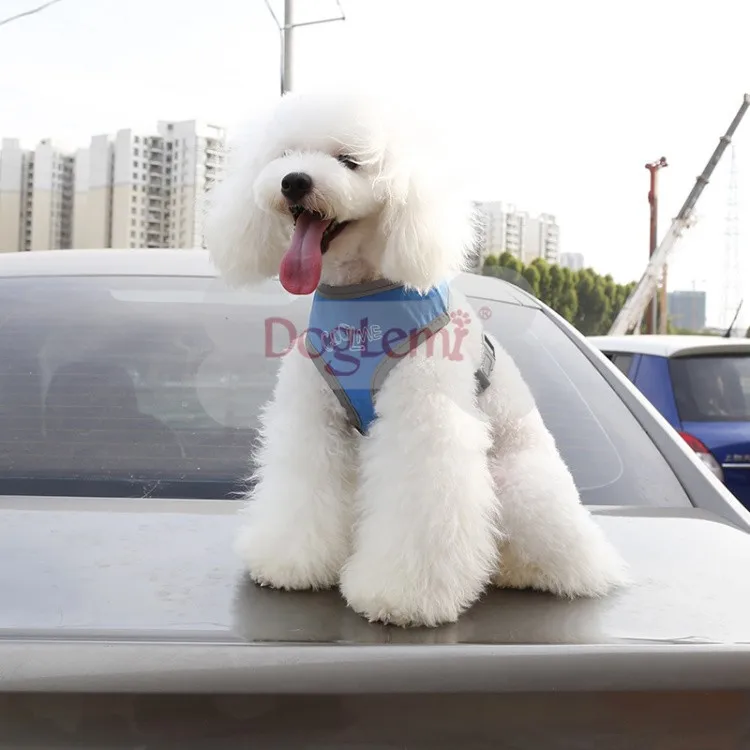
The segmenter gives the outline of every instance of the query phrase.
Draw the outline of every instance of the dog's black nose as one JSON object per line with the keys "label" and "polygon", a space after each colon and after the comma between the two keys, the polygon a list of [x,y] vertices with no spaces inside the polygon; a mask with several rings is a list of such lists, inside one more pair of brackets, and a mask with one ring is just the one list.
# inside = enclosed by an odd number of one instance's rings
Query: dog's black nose
{"label": "dog's black nose", "polygon": [[292,203],[297,203],[303,199],[312,189],[313,184],[312,179],[308,174],[300,172],[295,172],[285,175],[281,182],[281,191],[284,197]]}

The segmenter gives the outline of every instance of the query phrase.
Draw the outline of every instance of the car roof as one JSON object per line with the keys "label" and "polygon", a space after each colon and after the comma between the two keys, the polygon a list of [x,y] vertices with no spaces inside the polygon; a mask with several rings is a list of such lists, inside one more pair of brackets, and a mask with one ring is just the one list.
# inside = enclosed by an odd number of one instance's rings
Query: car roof
{"label": "car roof", "polygon": [[589,343],[602,351],[610,353],[626,353],[652,355],[670,358],[708,354],[731,353],[750,353],[750,339],[742,338],[725,338],[717,336],[685,335],[629,335],[627,336],[590,336],[586,338]]}
{"label": "car roof", "polygon": [[[81,249],[8,253],[0,253],[0,278],[86,276],[152,276],[189,277],[218,277],[218,272],[205,249],[151,249],[137,248],[133,249]],[[456,279],[457,287],[466,295],[489,300],[537,308],[544,307],[536,298],[505,280],[472,273],[461,273]],[[277,284],[280,294],[282,288]]]}

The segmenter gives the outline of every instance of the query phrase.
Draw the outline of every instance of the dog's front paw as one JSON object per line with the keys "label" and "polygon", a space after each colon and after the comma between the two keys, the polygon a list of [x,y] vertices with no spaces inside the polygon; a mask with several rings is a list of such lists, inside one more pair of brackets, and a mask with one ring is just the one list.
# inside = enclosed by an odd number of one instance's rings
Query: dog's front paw
{"label": "dog's front paw", "polygon": [[436,627],[440,625],[456,622],[465,608],[460,602],[445,593],[432,593],[428,584],[418,588],[408,586],[402,577],[394,577],[392,581],[386,582],[350,567],[345,567],[341,575],[340,590],[350,608],[371,622],[377,622],[404,627]]}
{"label": "dog's front paw", "polygon": [[290,538],[274,538],[251,525],[243,528],[238,535],[235,544],[235,551],[242,561],[251,579],[261,586],[287,590],[326,589],[336,585],[338,578],[338,571],[331,563],[330,556],[325,553],[325,546],[321,550],[313,541],[305,546],[295,545]]}
{"label": "dog's front paw", "polygon": [[533,589],[550,593],[565,598],[575,598],[584,597],[593,598],[605,596],[615,589],[630,583],[626,564],[611,545],[605,539],[601,539],[586,549],[568,549],[564,555],[550,554],[548,558],[531,560],[514,548],[512,543],[505,546],[501,553],[499,569],[493,580],[495,585],[502,588]]}

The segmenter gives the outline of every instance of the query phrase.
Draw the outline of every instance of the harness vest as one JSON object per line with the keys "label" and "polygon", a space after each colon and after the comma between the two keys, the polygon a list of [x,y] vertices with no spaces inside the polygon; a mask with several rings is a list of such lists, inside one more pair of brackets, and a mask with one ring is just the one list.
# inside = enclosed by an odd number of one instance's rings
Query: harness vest
{"label": "harness vest", "polygon": [[[418,346],[429,346],[437,355],[461,360],[461,341],[468,333],[458,318],[455,337],[436,336],[450,321],[450,288],[446,282],[423,294],[385,280],[341,287],[320,284],[314,295],[305,342],[307,352],[345,410],[350,424],[362,434],[366,434],[376,415],[374,401],[387,375],[404,357],[415,353]],[[475,374],[478,392],[485,390],[489,385],[495,358],[493,345],[483,331],[483,348],[480,366]]]}

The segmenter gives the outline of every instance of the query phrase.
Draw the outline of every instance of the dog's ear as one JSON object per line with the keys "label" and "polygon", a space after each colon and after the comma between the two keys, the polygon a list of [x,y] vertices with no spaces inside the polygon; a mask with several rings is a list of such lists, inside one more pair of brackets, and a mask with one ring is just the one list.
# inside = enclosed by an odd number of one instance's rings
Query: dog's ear
{"label": "dog's ear", "polygon": [[288,229],[277,213],[260,209],[255,197],[255,181],[269,159],[262,146],[265,139],[260,127],[255,127],[227,156],[226,170],[222,179],[207,194],[204,221],[204,234],[205,244],[215,265],[227,283],[232,286],[252,284],[277,275],[281,258],[289,240]]}
{"label": "dog's ear", "polygon": [[466,268],[468,258],[474,250],[476,234],[472,203],[464,197],[463,192],[447,175],[438,174],[439,170],[421,168],[414,162],[386,155],[384,159],[383,182],[388,186],[382,225],[385,237],[385,248],[381,264],[381,271],[385,277],[422,291],[452,277]]}

